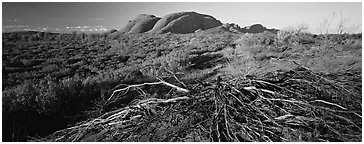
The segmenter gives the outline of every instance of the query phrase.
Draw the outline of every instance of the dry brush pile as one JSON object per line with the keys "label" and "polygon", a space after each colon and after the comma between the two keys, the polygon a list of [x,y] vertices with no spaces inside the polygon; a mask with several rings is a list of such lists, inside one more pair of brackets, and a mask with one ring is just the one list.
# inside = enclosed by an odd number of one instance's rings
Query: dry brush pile
{"label": "dry brush pile", "polygon": [[219,77],[215,80],[210,82],[197,82],[193,84],[184,84],[175,77],[175,82],[166,82],[167,80],[158,79],[158,82],[133,85],[115,91],[108,101],[115,101],[123,97],[133,95],[147,95],[153,90],[163,87],[170,90],[161,92],[157,95],[153,95],[135,98],[128,106],[108,112],[97,118],[82,122],[75,126],[58,131],[47,137],[37,141],[162,141],[260,141],[361,141],[362,133],[361,127],[362,123],[361,100],[361,73],[324,74],[316,73],[305,67],[300,66],[290,71],[269,73],[260,78],[252,77],[243,77],[237,78]]}

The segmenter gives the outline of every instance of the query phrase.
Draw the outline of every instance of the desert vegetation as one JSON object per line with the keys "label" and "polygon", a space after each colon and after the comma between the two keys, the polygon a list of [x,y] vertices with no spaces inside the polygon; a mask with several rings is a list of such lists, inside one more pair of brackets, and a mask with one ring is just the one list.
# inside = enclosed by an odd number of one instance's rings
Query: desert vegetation
{"label": "desert vegetation", "polygon": [[361,66],[362,34],[322,34],[318,35],[297,31],[284,31],[249,34],[232,33],[221,28],[213,28],[186,34],[175,34],[171,33],[157,34],[140,33],[133,34],[111,31],[107,33],[97,34],[72,33],[68,34],[33,32],[25,32],[3,33],[2,65],[3,93],[2,97],[3,131],[3,141],[310,141],[362,141]]}

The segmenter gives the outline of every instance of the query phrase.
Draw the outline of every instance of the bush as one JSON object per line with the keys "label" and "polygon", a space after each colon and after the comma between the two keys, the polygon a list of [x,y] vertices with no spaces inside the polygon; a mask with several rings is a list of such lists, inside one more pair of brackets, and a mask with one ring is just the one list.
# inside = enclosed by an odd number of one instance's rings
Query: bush
{"label": "bush", "polygon": [[54,64],[49,64],[51,65],[48,65],[42,68],[44,69],[42,70],[44,73],[48,73],[58,71],[59,69],[58,65]]}
{"label": "bush", "polygon": [[279,31],[277,34],[277,43],[281,45],[289,45],[306,44],[310,44],[315,42],[313,34],[305,33],[297,33],[286,31]]}
{"label": "bush", "polygon": [[[26,138],[28,131],[37,132],[36,128],[43,127],[42,123],[36,123],[35,121],[45,121],[52,126],[45,127],[46,131],[54,131],[64,127],[68,124],[73,124],[81,119],[76,116],[86,109],[89,106],[91,106],[93,101],[101,95],[99,85],[91,84],[83,84],[83,79],[77,76],[58,81],[48,78],[40,80],[27,80],[23,83],[13,88],[7,89],[3,91],[3,114],[7,116],[4,120],[4,124],[9,125],[6,130],[10,133],[17,133],[18,139],[15,141],[22,141]],[[11,139],[12,135],[3,135],[3,140],[8,141]],[[21,125],[11,125],[16,121],[20,124],[25,123]],[[50,121],[54,119],[58,119],[58,121]],[[38,131],[39,133],[43,133],[45,131]],[[28,122],[34,122],[34,123],[25,124]],[[31,129],[26,127],[34,127]],[[74,115],[71,117],[64,117]],[[85,118],[90,118],[86,116]]]}
{"label": "bush", "polygon": [[260,45],[266,46],[271,45],[272,45],[276,42],[277,38],[277,35],[273,33],[266,31],[262,33],[252,34],[246,34],[242,36],[239,42],[239,43],[247,46]]}
{"label": "bush", "polygon": [[358,50],[362,48],[362,41],[360,40],[347,39],[342,42],[343,44],[344,50],[348,50],[353,49]]}
{"label": "bush", "polygon": [[24,66],[29,67],[30,67],[42,64],[44,61],[44,60],[37,59],[29,60],[24,59],[20,61],[22,62]]}

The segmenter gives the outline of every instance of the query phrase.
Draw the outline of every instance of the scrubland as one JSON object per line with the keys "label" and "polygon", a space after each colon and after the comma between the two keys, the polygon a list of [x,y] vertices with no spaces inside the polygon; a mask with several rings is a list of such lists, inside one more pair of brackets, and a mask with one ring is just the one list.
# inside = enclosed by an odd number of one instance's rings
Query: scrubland
{"label": "scrubland", "polygon": [[3,33],[2,54],[2,89],[3,141],[310,141],[362,141],[362,103],[361,90],[362,34],[332,34],[318,35],[303,33],[278,32],[278,34],[267,32],[255,34],[238,34],[226,32],[220,29],[210,29],[188,34],[125,34],[116,32],[100,34],[59,34],[31,32],[23,33]]}

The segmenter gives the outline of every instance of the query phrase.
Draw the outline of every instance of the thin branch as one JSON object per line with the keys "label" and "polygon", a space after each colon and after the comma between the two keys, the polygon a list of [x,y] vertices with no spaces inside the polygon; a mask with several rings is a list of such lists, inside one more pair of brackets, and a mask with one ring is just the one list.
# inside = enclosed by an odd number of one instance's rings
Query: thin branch
{"label": "thin branch", "polygon": [[166,67],[163,66],[164,69],[168,72],[172,74],[175,79],[185,87],[187,87],[184,83],[179,80],[175,74],[176,73],[174,73],[166,68]]}
{"label": "thin branch", "polygon": [[337,104],[328,102],[321,100],[314,100],[310,102],[320,102],[331,105],[335,106],[344,110],[346,110],[348,109]]}
{"label": "thin branch", "polygon": [[156,78],[161,81],[159,82],[149,83],[137,84],[133,85],[129,85],[128,87],[120,89],[115,90],[109,98],[108,101],[112,99],[114,97],[115,93],[122,91],[127,90],[134,87],[138,87],[146,85],[153,85],[164,84],[173,88],[175,88],[179,91],[182,91],[188,93],[189,91],[189,90],[182,88],[172,84],[166,82],[159,78]]}
{"label": "thin branch", "polygon": [[168,83],[157,77],[158,80],[160,80],[160,82],[168,86],[175,88],[179,91],[182,91],[188,93],[190,90],[185,89],[172,84]]}
{"label": "thin branch", "polygon": [[126,90],[133,87],[138,87],[146,85],[155,85],[163,83],[161,82],[155,82],[153,83],[146,83],[133,85],[129,85],[128,87],[120,89],[113,91],[113,92],[109,99],[108,100],[108,101],[113,97],[116,92],[118,92]]}

